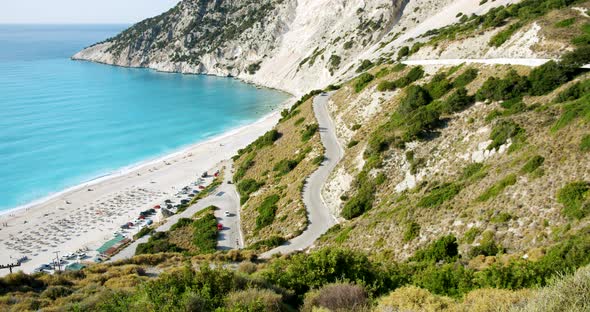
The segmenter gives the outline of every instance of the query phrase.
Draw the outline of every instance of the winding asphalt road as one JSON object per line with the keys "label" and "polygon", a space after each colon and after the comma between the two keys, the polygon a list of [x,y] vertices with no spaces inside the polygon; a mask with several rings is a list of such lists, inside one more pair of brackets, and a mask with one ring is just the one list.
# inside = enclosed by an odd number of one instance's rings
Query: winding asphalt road
{"label": "winding asphalt road", "polygon": [[[174,215],[168,218],[167,222],[155,229],[156,231],[161,232],[167,231],[182,218],[191,218],[195,213],[204,209],[212,205],[220,208],[214,212],[219,222],[224,226],[218,237],[218,249],[222,250],[237,249],[243,248],[243,241],[240,224],[239,203],[239,197],[235,185],[229,183],[233,174],[233,163],[229,161],[222,164],[225,166],[224,179],[222,184],[210,195],[202,199],[179,214]],[[109,261],[115,261],[134,257],[137,246],[141,243],[147,242],[150,236],[146,235],[132,243],[110,259]],[[225,211],[229,212],[229,216],[225,216]]]}
{"label": "winding asphalt road", "polygon": [[275,254],[279,253],[284,254],[299,250],[302,250],[310,246],[323,234],[337,222],[326,205],[321,195],[321,190],[329,176],[343,156],[344,152],[337,139],[334,125],[327,108],[328,103],[331,93],[326,95],[319,95],[314,98],[313,107],[319,126],[321,140],[325,148],[325,159],[317,170],[308,177],[306,184],[303,190],[303,200],[307,210],[309,220],[307,229],[300,235],[290,240],[284,244],[261,255],[262,258],[268,258]]}

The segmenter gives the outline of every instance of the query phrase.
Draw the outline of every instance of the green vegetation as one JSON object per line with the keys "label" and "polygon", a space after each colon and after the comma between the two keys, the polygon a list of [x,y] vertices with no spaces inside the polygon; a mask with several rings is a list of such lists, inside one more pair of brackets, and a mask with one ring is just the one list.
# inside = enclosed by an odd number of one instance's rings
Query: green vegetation
{"label": "green vegetation", "polygon": [[519,22],[518,22],[511,25],[507,28],[501,31],[495,35],[490,39],[489,45],[495,47],[499,47],[511,38],[513,34],[521,28],[522,28],[523,24]]}
{"label": "green vegetation", "polygon": [[522,166],[521,172],[524,173],[531,173],[533,172],[543,165],[545,158],[539,155],[538,155],[531,157],[523,167]]}
{"label": "green vegetation", "polygon": [[361,215],[372,208],[374,197],[374,193],[376,189],[375,182],[371,179],[366,171],[362,171],[357,177],[354,183],[357,188],[357,192],[347,201],[342,210],[341,215],[343,217],[346,219],[352,219]]}
{"label": "green vegetation", "polygon": [[409,55],[410,53],[410,48],[408,46],[404,46],[398,51],[397,58],[399,60]]}
{"label": "green vegetation", "polygon": [[575,23],[576,19],[577,18],[569,18],[560,21],[554,24],[555,27],[560,28],[564,28],[569,27]]}
{"label": "green vegetation", "polygon": [[585,135],[582,139],[580,143],[580,150],[583,152],[590,152],[590,135]]}
{"label": "green vegetation", "polygon": [[210,212],[205,214],[201,217],[193,222],[193,243],[195,247],[199,250],[199,253],[212,253],[216,251],[218,230],[217,232],[217,220],[213,213],[216,208],[212,206],[206,209]]}
{"label": "green vegetation", "polygon": [[562,113],[560,117],[554,124],[551,129],[554,132],[559,130],[565,127],[578,118],[582,118],[587,121],[590,121],[590,106],[587,104],[590,99],[590,94],[586,94],[581,98],[577,100],[564,104],[562,108]]}
{"label": "green vegetation", "polygon": [[271,195],[266,197],[257,209],[256,209],[259,214],[256,220],[256,229],[260,229],[269,225],[272,224],[275,218],[275,215],[278,208],[276,204],[281,198],[277,195]]}
{"label": "green vegetation", "polygon": [[437,99],[441,97],[447,93],[452,87],[451,82],[447,78],[447,73],[438,73],[431,79],[429,83],[425,85],[425,89],[427,90],[429,94],[432,99]]}
{"label": "green vegetation", "polygon": [[291,118],[296,115],[299,111],[297,108],[309,100],[317,95],[322,93],[324,91],[320,90],[312,90],[312,91],[306,94],[294,104],[293,105],[290,109],[284,109],[281,113],[281,118],[279,122],[283,122]]}
{"label": "green vegetation", "polygon": [[514,174],[510,174],[492,186],[477,198],[478,201],[484,202],[496,197],[498,195],[506,188],[509,186],[516,184],[517,180],[517,176]]}
{"label": "green vegetation", "polygon": [[436,262],[443,261],[449,263],[455,261],[459,256],[458,247],[458,243],[455,237],[451,235],[447,235],[449,236],[444,236],[422,249],[416,252],[414,256],[410,258],[410,261],[419,262],[438,263]]}
{"label": "green vegetation", "polygon": [[502,120],[494,126],[490,135],[490,139],[493,142],[486,149],[491,150],[498,148],[502,145],[506,143],[508,140],[524,134],[524,130],[518,124],[511,120]]}
{"label": "green vegetation", "polygon": [[362,60],[360,65],[359,66],[356,70],[357,73],[360,73],[365,71],[373,67],[374,65],[376,65],[369,60]]}
{"label": "green vegetation", "polygon": [[267,132],[243,149],[238,150],[238,155],[234,156],[234,160],[236,160],[245,154],[264,148],[264,147],[273,145],[275,141],[276,141],[283,135],[274,129]]}
{"label": "green vegetation", "polygon": [[132,237],[136,240],[142,237],[152,233],[154,230],[150,227],[146,227],[148,226],[144,227],[137,233]]}
{"label": "green vegetation", "polygon": [[306,142],[310,140],[317,132],[319,129],[319,125],[317,124],[309,124],[305,126],[304,130],[302,130],[301,134],[301,138],[302,142]]}
{"label": "green vegetation", "polygon": [[425,208],[436,208],[440,206],[445,202],[454,198],[461,191],[462,187],[461,185],[453,183],[444,183],[437,186],[430,190],[429,194],[422,198],[417,204],[417,206]]}
{"label": "green vegetation", "polygon": [[420,225],[414,222],[411,222],[406,225],[403,236],[403,241],[408,242],[414,239],[419,236],[420,230]]}
{"label": "green vegetation", "polygon": [[254,243],[249,246],[248,249],[255,250],[260,250],[271,249],[275,247],[279,246],[286,242],[286,239],[282,237],[278,236],[272,236],[267,239],[261,240]]}
{"label": "green vegetation", "polygon": [[254,179],[247,179],[240,181],[237,185],[237,189],[240,195],[240,204],[242,205],[249,199],[250,195],[260,189],[264,184],[263,182],[258,182]]}
{"label": "green vegetation", "polygon": [[368,73],[362,73],[356,80],[354,84],[354,89],[356,93],[358,93],[362,91],[370,82],[374,80],[374,76]]}
{"label": "green vegetation", "polygon": [[455,88],[459,88],[467,86],[470,83],[477,78],[479,71],[478,69],[474,68],[469,68],[466,70],[460,75],[455,78],[452,83]]}
{"label": "green vegetation", "polygon": [[574,219],[582,219],[590,213],[590,200],[589,196],[590,185],[588,182],[579,181],[573,182],[566,185],[557,192],[557,199],[559,203],[563,204],[564,207],[563,212],[567,217]]}
{"label": "green vegetation", "polygon": [[256,62],[258,63],[253,63],[249,65],[248,64],[247,71],[250,75],[254,75],[260,68],[260,64],[263,62]]}
{"label": "green vegetation", "polygon": [[154,232],[147,243],[142,243],[137,246],[136,255],[147,254],[154,254],[164,252],[188,252],[189,250],[180,247],[171,241],[172,237],[176,231],[181,230],[187,227],[192,227],[191,249],[193,254],[206,254],[215,252],[217,243],[217,220],[214,215],[216,207],[210,206],[195,214],[194,219],[182,218],[175,224],[171,228],[169,232]]}
{"label": "green vegetation", "polygon": [[505,212],[501,212],[490,219],[491,222],[494,223],[505,223],[515,218],[509,213]]}
{"label": "green vegetation", "polygon": [[461,180],[478,180],[484,177],[485,177],[486,173],[485,170],[485,166],[481,163],[474,163],[467,165],[463,170],[461,176]]}
{"label": "green vegetation", "polygon": [[558,94],[554,101],[556,103],[562,103],[577,100],[590,92],[590,80],[584,80],[584,81],[576,83],[569,87],[565,90]]}
{"label": "green vegetation", "polygon": [[273,171],[277,172],[277,176],[281,176],[286,174],[290,172],[294,169],[296,168],[300,161],[296,159],[295,160],[289,159],[283,159],[275,164],[274,168],[273,166]]}
{"label": "green vegetation", "polygon": [[490,77],[477,92],[476,97],[478,101],[490,100],[495,101],[506,100],[519,97],[528,91],[529,87],[529,83],[526,77],[520,76],[515,70],[511,70],[505,78],[501,79],[494,77]]}

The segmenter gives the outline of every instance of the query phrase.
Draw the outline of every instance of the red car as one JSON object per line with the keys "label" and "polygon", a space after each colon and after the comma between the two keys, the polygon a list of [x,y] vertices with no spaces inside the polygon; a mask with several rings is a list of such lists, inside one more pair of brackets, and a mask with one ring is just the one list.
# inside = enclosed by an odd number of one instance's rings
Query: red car
{"label": "red car", "polygon": [[223,230],[223,225],[220,223],[218,223],[217,226],[217,230],[219,231]]}

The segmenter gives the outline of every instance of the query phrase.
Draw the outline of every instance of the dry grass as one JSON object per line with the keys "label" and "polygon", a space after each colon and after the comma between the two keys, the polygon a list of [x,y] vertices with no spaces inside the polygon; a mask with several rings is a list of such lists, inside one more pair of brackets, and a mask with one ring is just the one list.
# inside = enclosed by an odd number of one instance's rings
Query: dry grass
{"label": "dry grass", "polygon": [[[318,166],[312,159],[323,154],[323,150],[318,131],[308,142],[303,142],[301,138],[301,131],[309,124],[317,124],[316,120],[312,110],[312,99],[298,107],[299,113],[290,119],[278,124],[275,128],[282,136],[271,146],[263,148],[257,151],[253,166],[248,169],[242,180],[249,179],[255,179],[258,183],[263,182],[264,186],[259,190],[251,195],[249,200],[242,206],[242,226],[245,236],[246,245],[276,235],[287,238],[299,235],[307,226],[307,214],[301,198],[301,189],[303,182]],[[267,196],[278,194],[280,198],[277,204],[278,209],[273,223],[261,229],[256,229],[257,208]],[[277,172],[273,171],[275,164],[282,160],[296,158],[307,150],[310,150],[304,159],[290,172],[277,178]],[[246,157],[244,155],[236,161],[236,169],[241,165]]]}

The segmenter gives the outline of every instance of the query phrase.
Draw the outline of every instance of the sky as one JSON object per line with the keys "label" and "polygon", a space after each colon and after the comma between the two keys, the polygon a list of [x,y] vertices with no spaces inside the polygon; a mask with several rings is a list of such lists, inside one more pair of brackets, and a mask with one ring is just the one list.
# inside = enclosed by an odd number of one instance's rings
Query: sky
{"label": "sky", "polygon": [[129,24],[138,22],[146,18],[158,15],[173,7],[180,0],[58,0],[0,0],[0,24]]}

